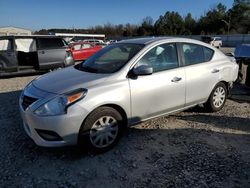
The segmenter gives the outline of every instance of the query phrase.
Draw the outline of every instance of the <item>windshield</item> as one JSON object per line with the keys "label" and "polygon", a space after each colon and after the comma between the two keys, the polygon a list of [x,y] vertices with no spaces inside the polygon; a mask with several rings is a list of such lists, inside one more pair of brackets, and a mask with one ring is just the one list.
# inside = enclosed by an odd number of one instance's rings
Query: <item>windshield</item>
{"label": "windshield", "polygon": [[79,69],[86,72],[103,73],[112,73],[116,72],[122,68],[128,61],[144,47],[144,45],[140,44],[133,44],[119,43],[121,44],[116,44],[110,45],[98,52],[93,56],[88,59],[79,66]]}

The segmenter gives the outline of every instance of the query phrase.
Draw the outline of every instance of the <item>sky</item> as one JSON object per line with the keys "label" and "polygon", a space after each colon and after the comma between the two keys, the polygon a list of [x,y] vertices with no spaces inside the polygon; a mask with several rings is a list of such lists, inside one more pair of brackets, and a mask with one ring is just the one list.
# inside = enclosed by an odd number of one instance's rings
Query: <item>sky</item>
{"label": "sky", "polygon": [[140,24],[145,17],[148,16],[152,17],[155,22],[158,19],[160,15],[164,15],[168,11],[177,11],[181,16],[185,16],[189,11],[194,18],[198,18],[208,10],[214,7],[216,4],[221,3],[227,6],[227,8],[231,8],[234,0],[125,0],[121,1],[117,0],[0,0],[0,27],[11,26],[19,27],[29,29],[33,31],[42,29],[59,28],[88,28],[92,26],[101,25],[108,23],[115,24],[124,24],[128,23],[135,24]]}

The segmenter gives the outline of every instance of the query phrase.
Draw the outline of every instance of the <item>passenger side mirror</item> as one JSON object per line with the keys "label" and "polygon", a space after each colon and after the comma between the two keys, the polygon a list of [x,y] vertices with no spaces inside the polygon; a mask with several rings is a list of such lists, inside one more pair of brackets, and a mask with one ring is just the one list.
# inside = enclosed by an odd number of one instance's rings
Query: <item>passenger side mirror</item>
{"label": "passenger side mirror", "polygon": [[153,68],[151,66],[147,65],[141,65],[133,69],[133,73],[138,76],[141,75],[151,75],[153,72]]}

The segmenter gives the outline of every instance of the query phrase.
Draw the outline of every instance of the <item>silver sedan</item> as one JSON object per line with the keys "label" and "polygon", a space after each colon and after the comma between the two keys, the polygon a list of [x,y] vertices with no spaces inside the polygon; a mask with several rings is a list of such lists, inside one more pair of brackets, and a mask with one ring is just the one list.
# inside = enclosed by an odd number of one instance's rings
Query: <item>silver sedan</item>
{"label": "silver sedan", "polygon": [[55,147],[83,143],[99,151],[104,151],[114,146],[117,142],[124,127],[138,123],[149,119],[187,109],[202,103],[208,111],[218,111],[223,107],[232,86],[237,77],[238,67],[234,59],[228,57],[218,50],[200,41],[180,38],[144,38],[121,41],[108,46],[91,57],[83,63],[43,75],[29,83],[21,94],[19,103],[25,131],[39,146]]}

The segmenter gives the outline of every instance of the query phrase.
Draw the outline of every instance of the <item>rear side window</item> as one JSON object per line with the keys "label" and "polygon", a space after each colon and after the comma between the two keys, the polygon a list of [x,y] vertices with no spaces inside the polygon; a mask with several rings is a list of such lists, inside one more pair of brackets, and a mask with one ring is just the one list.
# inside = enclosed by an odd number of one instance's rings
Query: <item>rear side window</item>
{"label": "rear side window", "polygon": [[38,40],[38,44],[39,48],[60,48],[64,46],[65,44],[62,39],[58,38],[39,38]]}
{"label": "rear side window", "polygon": [[2,39],[4,40],[0,40],[0,51],[14,50],[13,49],[12,40],[10,39],[11,40],[7,39]]}
{"label": "rear side window", "polygon": [[212,59],[214,52],[213,50],[205,47],[203,47],[204,54],[205,62],[210,61]]}
{"label": "rear side window", "polygon": [[181,48],[182,50],[184,55],[185,65],[190,65],[197,64],[209,61],[212,59],[214,51],[213,50],[203,46],[195,44],[187,43],[183,44],[182,43]]}

